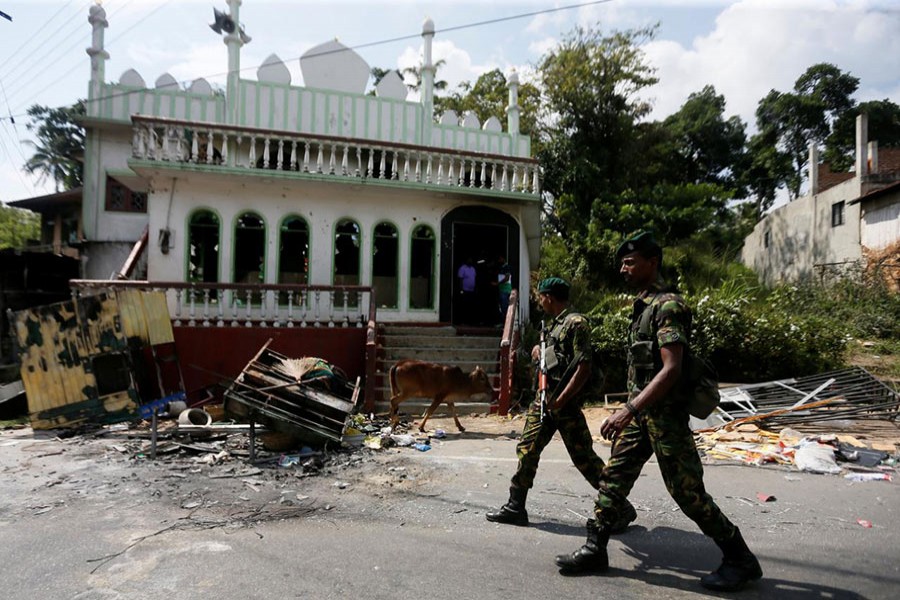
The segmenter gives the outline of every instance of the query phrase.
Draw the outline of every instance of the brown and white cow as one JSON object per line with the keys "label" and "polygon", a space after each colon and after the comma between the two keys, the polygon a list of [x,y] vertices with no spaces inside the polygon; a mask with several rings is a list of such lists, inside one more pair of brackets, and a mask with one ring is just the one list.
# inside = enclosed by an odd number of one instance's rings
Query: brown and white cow
{"label": "brown and white cow", "polygon": [[443,365],[415,360],[401,360],[390,368],[391,397],[390,402],[390,413],[392,430],[399,422],[398,405],[409,398],[431,398],[432,402],[420,423],[419,431],[424,432],[426,423],[441,402],[446,402],[450,409],[456,425],[460,432],[466,431],[458,419],[453,399],[462,399],[481,394],[493,395],[493,389],[486,372],[477,366],[470,374],[465,374],[459,367]]}

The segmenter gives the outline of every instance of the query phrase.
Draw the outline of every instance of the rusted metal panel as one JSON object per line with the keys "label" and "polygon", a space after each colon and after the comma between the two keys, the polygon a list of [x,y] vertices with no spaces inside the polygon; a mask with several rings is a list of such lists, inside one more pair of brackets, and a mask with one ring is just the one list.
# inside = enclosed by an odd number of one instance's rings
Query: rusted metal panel
{"label": "rusted metal panel", "polygon": [[173,340],[164,295],[160,292],[142,292],[131,290],[122,290],[115,293],[84,296],[74,300],[35,308],[13,313],[12,322],[18,343],[22,378],[27,394],[32,426],[36,429],[74,426],[85,422],[110,423],[133,418],[140,400],[135,380],[131,349],[148,344],[153,340]]}

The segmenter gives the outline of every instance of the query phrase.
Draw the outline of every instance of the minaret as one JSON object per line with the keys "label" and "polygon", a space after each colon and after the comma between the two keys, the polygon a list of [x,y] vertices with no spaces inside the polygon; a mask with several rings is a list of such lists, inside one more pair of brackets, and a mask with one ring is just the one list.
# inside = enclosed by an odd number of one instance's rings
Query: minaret
{"label": "minaret", "polygon": [[240,52],[244,42],[241,35],[241,26],[239,12],[242,0],[227,0],[231,19],[234,23],[234,30],[230,33],[226,33],[222,38],[228,49],[228,71],[226,89],[226,120],[229,125],[240,125],[241,113],[241,107],[239,90],[240,70]]}
{"label": "minaret", "polygon": [[517,137],[520,132],[519,129],[520,125],[519,121],[520,111],[518,101],[519,79],[517,71],[513,69],[508,80],[508,88],[509,92],[508,99],[508,105],[506,109],[507,115],[507,128],[510,135]]}
{"label": "minaret", "polygon": [[104,47],[104,31],[108,26],[105,9],[98,3],[90,7],[88,21],[92,27],[92,44],[85,52],[90,56],[91,64],[91,72],[88,95],[87,111],[88,115],[97,116],[98,108],[91,100],[100,97],[102,86],[105,80],[105,63],[109,56]]}
{"label": "minaret", "polygon": [[433,20],[427,17],[423,24],[422,35],[424,39],[424,57],[421,72],[421,102],[423,106],[423,138],[420,143],[424,145],[430,145],[431,141],[434,118],[434,83],[436,70],[433,63],[432,54],[432,46],[435,30]]}

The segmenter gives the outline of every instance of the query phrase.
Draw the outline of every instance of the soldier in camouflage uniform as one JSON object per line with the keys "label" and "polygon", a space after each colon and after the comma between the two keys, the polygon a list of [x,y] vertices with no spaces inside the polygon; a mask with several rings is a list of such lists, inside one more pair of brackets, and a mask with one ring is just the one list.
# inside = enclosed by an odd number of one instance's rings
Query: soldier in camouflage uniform
{"label": "soldier in camouflage uniform", "polygon": [[[543,310],[552,320],[546,325],[549,332],[546,341],[554,366],[548,369],[549,388],[545,407],[541,405],[540,394],[535,391],[535,396],[528,409],[521,439],[517,446],[518,467],[511,481],[509,501],[498,510],[486,514],[487,521],[528,526],[528,518],[525,504],[528,491],[533,485],[541,453],[558,430],[574,464],[589,483],[597,490],[605,463],[593,450],[593,441],[582,410],[585,397],[584,388],[591,375],[591,341],[587,319],[569,307],[569,284],[561,278],[553,277],[541,281],[538,287],[539,300]],[[613,533],[624,530],[636,517],[635,509],[626,501],[611,529]],[[532,358],[536,365],[540,359],[540,346],[534,346]]]}
{"label": "soldier in camouflage uniform", "polygon": [[762,576],[760,565],[744,541],[739,530],[721,511],[704,487],[702,466],[689,425],[687,397],[691,392],[680,380],[683,360],[687,353],[691,327],[691,311],[679,295],[667,291],[658,274],[663,252],[649,233],[644,232],[625,241],[616,252],[626,283],[640,291],[634,305],[629,335],[628,386],[629,398],[624,407],[603,422],[600,435],[613,441],[610,460],[604,472],[595,506],[595,518],[587,522],[588,537],[584,545],[572,554],[556,556],[556,563],[564,573],[604,571],[608,568],[607,544],[611,526],[619,518],[628,496],[646,461],[655,454],[667,490],[683,512],[699,526],[702,532],[713,539],[723,552],[723,562],[717,570],[700,579],[704,587],[719,591],[733,591]]}

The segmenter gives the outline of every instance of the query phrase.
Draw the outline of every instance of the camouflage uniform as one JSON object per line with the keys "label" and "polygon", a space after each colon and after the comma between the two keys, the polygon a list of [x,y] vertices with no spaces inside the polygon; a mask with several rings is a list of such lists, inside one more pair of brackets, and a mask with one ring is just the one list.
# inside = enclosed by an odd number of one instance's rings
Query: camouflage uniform
{"label": "camouflage uniform", "polygon": [[[535,393],[535,397],[529,407],[521,439],[517,446],[518,466],[512,481],[513,487],[527,489],[532,487],[542,451],[551,440],[555,432],[559,431],[572,461],[588,482],[596,489],[605,463],[593,450],[593,441],[582,408],[586,393],[584,387],[558,411],[551,413],[546,406],[542,422],[539,393]],[[559,363],[549,374],[549,391],[546,404],[551,404],[574,374],[578,362],[591,361],[591,350],[590,333],[586,319],[580,314],[566,308],[551,322],[548,342],[553,344]]]}
{"label": "camouflage uniform", "polygon": [[[642,412],[624,428],[614,441],[609,461],[603,474],[595,507],[596,522],[607,528],[619,518],[627,497],[647,460],[655,453],[667,490],[684,513],[695,522],[705,534],[716,540],[731,539],[737,530],[707,493],[703,481],[703,470],[690,427],[685,392],[676,385],[666,396]],[[657,285],[635,299],[629,338],[628,388],[630,399],[634,399],[662,368],[659,347],[674,343],[689,344],[692,312],[678,294],[666,293]],[[651,312],[650,333],[645,340],[639,329],[640,317],[649,305]]]}

